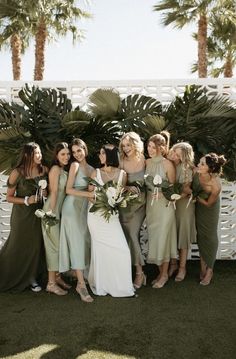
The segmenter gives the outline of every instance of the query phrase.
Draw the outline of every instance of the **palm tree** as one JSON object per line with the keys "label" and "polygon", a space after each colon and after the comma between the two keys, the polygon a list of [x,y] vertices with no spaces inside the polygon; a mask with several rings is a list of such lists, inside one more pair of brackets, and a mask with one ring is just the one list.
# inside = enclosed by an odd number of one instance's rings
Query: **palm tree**
{"label": "palm tree", "polygon": [[212,7],[216,2],[216,0],[184,0],[186,1],[178,0],[162,0],[159,4],[154,6],[154,11],[158,11],[162,12],[162,21],[165,26],[172,24],[176,27],[181,29],[186,25],[192,22],[197,22],[198,24],[197,38],[198,42],[198,75],[201,79],[207,77],[207,38],[208,16],[210,12]]}
{"label": "palm tree", "polygon": [[45,56],[45,48],[46,40],[54,39],[58,36],[65,36],[69,31],[73,34],[73,42],[83,37],[82,31],[77,28],[76,21],[83,18],[89,18],[90,14],[76,6],[76,0],[39,0],[33,4],[33,22],[35,22],[35,57],[34,80],[43,80]]}
{"label": "palm tree", "polygon": [[13,80],[20,80],[21,72],[21,56],[29,44],[30,34],[29,30],[31,26],[29,21],[28,16],[25,12],[20,1],[10,0],[0,0],[0,48],[4,46],[10,47],[12,55],[12,60]]}
{"label": "palm tree", "polygon": [[[13,67],[14,79],[19,81],[20,77],[21,52],[27,45],[30,37],[35,36],[35,57],[34,80],[43,80],[45,56],[45,48],[46,40],[52,40],[59,36],[64,36],[71,31],[74,41],[83,37],[83,32],[76,27],[76,20],[84,18],[89,18],[90,14],[75,5],[76,0],[40,0],[36,1],[26,0],[0,0],[0,19],[4,19],[6,23],[5,28],[3,23],[0,24],[0,30],[2,27],[2,33],[0,37],[0,45],[12,36],[12,41],[11,41],[13,57]],[[24,39],[23,48],[22,45],[22,39]]]}
{"label": "palm tree", "polygon": [[[233,70],[236,65],[236,16],[234,11],[233,17],[229,16],[228,12],[221,11],[212,15],[210,23],[212,30],[208,39],[208,55],[209,59],[212,63],[212,68],[211,73],[214,77],[218,77],[222,72],[225,77],[233,77]],[[221,67],[215,68],[215,62],[218,61],[222,63]]]}

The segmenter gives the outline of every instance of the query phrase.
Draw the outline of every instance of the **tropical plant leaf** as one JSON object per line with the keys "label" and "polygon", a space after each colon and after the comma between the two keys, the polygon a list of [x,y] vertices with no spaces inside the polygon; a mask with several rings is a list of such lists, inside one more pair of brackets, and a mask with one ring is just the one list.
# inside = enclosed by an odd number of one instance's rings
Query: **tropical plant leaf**
{"label": "tropical plant leaf", "polygon": [[110,118],[115,117],[120,107],[121,99],[119,94],[116,90],[112,89],[98,89],[91,94],[89,98],[88,107],[93,116],[98,116],[104,118]]}

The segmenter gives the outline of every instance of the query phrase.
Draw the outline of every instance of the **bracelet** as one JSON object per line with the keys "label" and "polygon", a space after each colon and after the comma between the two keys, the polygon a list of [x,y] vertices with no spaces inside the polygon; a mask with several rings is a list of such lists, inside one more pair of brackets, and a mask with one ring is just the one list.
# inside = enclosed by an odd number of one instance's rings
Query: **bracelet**
{"label": "bracelet", "polygon": [[25,196],[24,200],[24,204],[27,206],[29,206],[28,200],[29,198],[29,196]]}

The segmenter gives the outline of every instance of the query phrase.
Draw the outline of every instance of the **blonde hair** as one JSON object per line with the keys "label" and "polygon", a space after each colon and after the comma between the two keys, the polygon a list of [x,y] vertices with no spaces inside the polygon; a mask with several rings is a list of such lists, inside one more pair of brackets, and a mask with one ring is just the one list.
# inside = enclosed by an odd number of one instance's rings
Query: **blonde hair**
{"label": "blonde hair", "polygon": [[182,164],[184,173],[183,172],[184,182],[188,182],[188,176],[189,170],[192,170],[194,167],[194,154],[192,146],[187,142],[179,142],[172,146],[171,150],[170,148],[170,153],[173,151],[177,150],[175,149],[180,149],[181,151],[181,156],[180,160]]}
{"label": "blonde hair", "polygon": [[135,156],[137,157],[141,157],[143,153],[144,147],[143,143],[140,137],[137,133],[133,132],[127,132],[121,137],[119,145],[119,149],[121,158],[124,159],[125,155],[125,154],[123,150],[122,143],[123,140],[126,139],[134,146],[135,150]]}
{"label": "blonde hair", "polygon": [[170,133],[166,130],[164,130],[160,132],[160,136],[161,134],[165,139],[166,142],[165,149],[163,152],[163,156],[165,157],[167,156],[169,152],[170,142]]}

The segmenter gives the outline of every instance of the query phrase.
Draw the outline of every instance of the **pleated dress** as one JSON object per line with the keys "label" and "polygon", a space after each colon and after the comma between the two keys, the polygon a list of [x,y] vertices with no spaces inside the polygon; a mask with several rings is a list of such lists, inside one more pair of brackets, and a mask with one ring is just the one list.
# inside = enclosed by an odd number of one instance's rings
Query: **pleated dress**
{"label": "pleated dress", "polygon": [[[45,224],[42,220],[42,227],[46,257],[47,267],[48,271],[59,271],[59,253],[60,231],[60,225],[62,205],[66,195],[65,191],[68,174],[67,172],[61,169],[61,172],[59,176],[57,197],[56,206],[54,210],[56,217],[60,222],[55,225],[51,226],[50,228],[46,228]],[[47,212],[50,210],[50,200],[51,196],[49,195],[46,202],[44,205],[43,210]]]}
{"label": "pleated dress", "polygon": [[[160,194],[159,199],[155,199],[152,205],[152,199],[153,187],[148,187],[147,190],[146,216],[146,220],[148,235],[149,248],[147,262],[156,264],[157,265],[161,265],[165,262],[169,262],[171,258],[177,258],[177,238],[176,225],[175,210],[173,204],[168,201],[162,194],[160,188],[159,190]],[[167,180],[167,176],[163,164],[164,157],[160,156],[156,156],[147,162],[146,175],[150,175],[154,177],[157,173],[163,180]]]}

